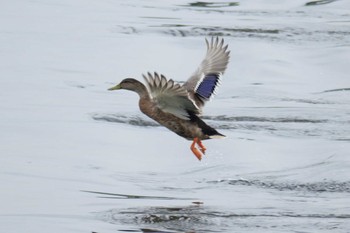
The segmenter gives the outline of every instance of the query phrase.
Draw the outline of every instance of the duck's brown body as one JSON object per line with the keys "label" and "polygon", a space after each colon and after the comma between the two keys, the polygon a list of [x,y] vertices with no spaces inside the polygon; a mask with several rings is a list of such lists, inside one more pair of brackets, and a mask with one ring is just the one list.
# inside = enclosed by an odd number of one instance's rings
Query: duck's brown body
{"label": "duck's brown body", "polygon": [[195,138],[202,140],[210,139],[210,136],[217,135],[217,136],[221,135],[214,129],[209,126],[197,116],[193,115],[190,120],[181,119],[169,113],[165,113],[158,108],[156,103],[152,102],[153,101],[149,98],[140,98],[139,105],[141,111],[146,115],[180,136],[185,138],[189,140],[193,140]]}

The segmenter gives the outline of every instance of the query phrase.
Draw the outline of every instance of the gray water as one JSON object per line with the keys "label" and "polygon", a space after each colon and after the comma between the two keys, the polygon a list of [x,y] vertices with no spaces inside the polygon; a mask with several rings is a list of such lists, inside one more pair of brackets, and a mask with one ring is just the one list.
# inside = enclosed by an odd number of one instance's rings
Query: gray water
{"label": "gray water", "polygon": [[[1,149],[0,166],[1,193],[0,232],[197,232],[350,232],[350,79],[350,4],[346,1],[238,1],[234,2],[146,1],[16,1],[5,3],[1,10],[0,45],[2,78],[0,132]],[[156,71],[179,82],[185,81],[198,66],[205,53],[205,39],[214,36],[223,37],[231,50],[231,59],[217,96],[205,106],[203,120],[228,137],[223,140],[209,140],[204,143],[208,150],[201,163],[196,160],[189,148],[191,142],[182,139],[142,114],[137,107],[138,97],[133,93],[124,91],[108,92],[108,88],[129,76],[142,80],[141,73]]]}

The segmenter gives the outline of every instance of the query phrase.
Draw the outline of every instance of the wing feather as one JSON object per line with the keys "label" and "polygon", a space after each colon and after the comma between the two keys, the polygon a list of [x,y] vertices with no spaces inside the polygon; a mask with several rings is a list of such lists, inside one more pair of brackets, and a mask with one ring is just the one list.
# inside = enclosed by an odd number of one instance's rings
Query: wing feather
{"label": "wing feather", "polygon": [[166,77],[157,73],[152,74],[148,72],[147,75],[143,75],[147,85],[148,90],[152,99],[156,104],[158,108],[164,112],[172,114],[182,119],[189,120],[190,118],[190,113],[200,114],[200,110],[193,100],[190,99],[188,91],[179,84],[174,82],[172,79],[168,80],[167,81]]}
{"label": "wing feather", "polygon": [[205,40],[207,48],[207,52],[205,57],[197,69],[188,80],[184,83],[183,87],[189,92],[191,97],[196,103],[200,108],[203,107],[205,102],[210,100],[214,95],[228,64],[230,51],[228,51],[228,45],[224,45],[224,40],[217,37],[211,39],[210,43],[206,38]]}

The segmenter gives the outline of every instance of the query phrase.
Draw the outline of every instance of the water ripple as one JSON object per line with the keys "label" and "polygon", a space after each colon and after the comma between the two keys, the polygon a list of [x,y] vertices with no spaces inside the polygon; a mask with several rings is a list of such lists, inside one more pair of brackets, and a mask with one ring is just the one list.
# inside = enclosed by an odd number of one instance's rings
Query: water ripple
{"label": "water ripple", "polygon": [[[225,232],[232,232],[233,229],[244,229],[257,230],[261,229],[270,230],[278,228],[283,231],[283,229],[296,229],[301,228],[305,230],[308,226],[315,230],[315,223],[318,229],[334,229],[341,228],[350,218],[350,214],[335,214],[331,213],[327,214],[313,213],[274,212],[270,211],[257,213],[243,212],[227,212],[219,211],[200,205],[189,205],[191,206],[167,207],[155,207],[131,208],[122,210],[118,209],[113,209],[102,212],[96,213],[97,218],[103,221],[113,224],[138,225],[140,229],[129,229],[123,231],[148,232]],[[331,223],[337,223],[335,225],[324,222],[320,222],[320,219],[332,219]],[[262,219],[267,222],[264,225]]]}
{"label": "water ripple", "polygon": [[265,122],[286,123],[324,123],[328,121],[329,120],[323,119],[312,119],[293,117],[264,117],[244,116],[232,116],[220,115],[218,116],[204,116],[201,118],[205,119],[219,121],[240,122]]}
{"label": "water ripple", "polygon": [[94,114],[91,118],[97,121],[101,121],[117,123],[121,123],[138,126],[150,126],[155,127],[160,126],[160,125],[153,121],[144,119],[143,117],[137,116],[128,116],[116,114]]}
{"label": "water ripple", "polygon": [[99,198],[103,198],[120,199],[136,199],[155,200],[194,200],[191,198],[184,198],[176,197],[158,196],[151,196],[137,195],[127,194],[113,193],[97,191],[92,191],[82,190],[82,192],[90,193],[93,194],[97,194]]}
{"label": "water ripple", "polygon": [[239,4],[239,2],[208,2],[198,1],[196,2],[191,2],[186,5],[183,6],[186,7],[195,7],[212,8],[219,8],[223,7],[238,6]]}
{"label": "water ripple", "polygon": [[[326,119],[314,119],[295,117],[267,117],[245,116],[235,116],[219,115],[217,116],[203,116],[202,119],[207,120],[227,122],[259,122],[282,123],[325,123],[329,121]],[[139,116],[128,116],[116,114],[94,114],[91,118],[97,121],[103,121],[117,123],[121,123],[139,126],[161,126],[153,121],[143,117]]]}
{"label": "water ripple", "polygon": [[[322,137],[333,140],[349,141],[349,137],[348,137],[350,128],[346,127],[348,122],[338,118],[320,118],[321,115],[317,116],[301,117],[296,115],[296,112],[294,117],[293,115],[280,117],[270,116],[255,116],[251,115],[231,116],[226,115],[208,116],[203,116],[202,118],[207,121],[208,125],[221,130],[242,130],[248,133],[261,131],[278,136],[295,137],[305,136],[308,137]],[[128,116],[121,114],[92,114],[92,119],[104,122],[128,124],[129,125],[145,127],[159,127],[160,125],[154,121],[142,115],[132,115]]]}
{"label": "water ripple", "polygon": [[263,181],[256,179],[249,180],[243,179],[221,179],[223,180],[211,181],[207,181],[207,183],[216,184],[222,183],[230,185],[238,186],[250,186],[262,188],[267,189],[274,189],[280,191],[293,191],[314,192],[331,192],[346,193],[350,193],[350,181],[343,182],[331,181],[326,181],[310,183],[286,182]]}

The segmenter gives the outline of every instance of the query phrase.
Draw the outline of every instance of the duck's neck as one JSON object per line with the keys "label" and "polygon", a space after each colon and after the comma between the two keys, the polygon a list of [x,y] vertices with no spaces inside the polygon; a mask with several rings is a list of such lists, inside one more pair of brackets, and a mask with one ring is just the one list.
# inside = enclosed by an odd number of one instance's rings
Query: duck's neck
{"label": "duck's neck", "polygon": [[132,89],[129,90],[136,92],[140,96],[139,105],[140,110],[145,114],[151,118],[153,118],[154,112],[154,104],[151,100],[151,97],[145,85],[140,82],[136,80],[135,81],[135,82]]}
{"label": "duck's neck", "polygon": [[140,99],[150,99],[150,97],[147,89],[145,85],[142,83],[136,80],[135,81],[133,88],[129,90],[136,92],[140,97]]}

